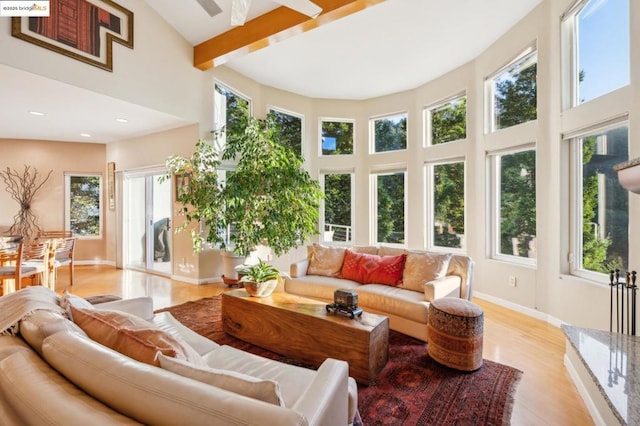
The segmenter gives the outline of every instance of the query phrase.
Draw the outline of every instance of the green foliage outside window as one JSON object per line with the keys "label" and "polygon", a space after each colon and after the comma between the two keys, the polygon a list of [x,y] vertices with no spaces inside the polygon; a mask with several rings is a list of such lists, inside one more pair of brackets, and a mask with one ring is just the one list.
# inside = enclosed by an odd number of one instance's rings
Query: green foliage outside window
{"label": "green foliage outside window", "polygon": [[354,136],[354,124],[350,122],[324,121],[322,123],[322,155],[338,155],[353,154]]}
{"label": "green foliage outside window", "polygon": [[466,139],[466,97],[461,97],[431,110],[431,144],[435,145],[452,141]]}
{"label": "green foliage outside window", "polygon": [[382,152],[406,149],[407,145],[407,118],[406,113],[398,116],[378,119],[374,120],[374,128],[375,152]]}
{"label": "green foliage outside window", "polygon": [[377,176],[377,242],[384,243],[397,243],[401,244],[405,242],[405,234],[404,236],[405,223],[404,200],[405,174],[401,172],[397,173]]}
{"label": "green foliage outside window", "polygon": [[270,113],[273,117],[274,121],[278,123],[280,127],[280,142],[289,148],[300,156],[302,156],[302,118],[276,110],[271,110]]}
{"label": "green foliage outside window", "polygon": [[435,246],[455,248],[462,248],[462,243],[461,238],[464,234],[464,162],[455,162],[457,163],[435,165],[433,168],[434,178],[434,195],[433,199],[434,207],[434,231],[433,242]]}
{"label": "green foliage outside window", "polygon": [[533,55],[526,58],[506,71],[495,79],[495,129],[502,129],[533,120],[537,119],[537,62],[529,63],[531,61],[537,60],[537,56]]}
{"label": "green foliage outside window", "polygon": [[70,176],[70,229],[74,235],[83,236],[100,236],[100,182],[101,178],[98,176]]}
{"label": "green foliage outside window", "polygon": [[325,208],[325,230],[328,230],[326,224],[337,225],[339,227],[334,228],[333,241],[350,241],[352,237],[346,238],[346,229],[351,227],[351,174],[326,174],[324,178]]}

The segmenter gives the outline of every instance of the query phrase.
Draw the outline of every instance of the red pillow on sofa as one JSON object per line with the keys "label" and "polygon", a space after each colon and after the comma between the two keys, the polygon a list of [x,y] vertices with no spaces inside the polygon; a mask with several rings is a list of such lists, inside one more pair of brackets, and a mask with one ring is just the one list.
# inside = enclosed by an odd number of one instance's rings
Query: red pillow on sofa
{"label": "red pillow on sofa", "polygon": [[404,266],[406,258],[406,254],[402,254],[395,256],[381,256],[362,253],[356,253],[350,250],[346,250],[341,273],[341,277],[365,284],[371,283],[398,286],[402,281]]}

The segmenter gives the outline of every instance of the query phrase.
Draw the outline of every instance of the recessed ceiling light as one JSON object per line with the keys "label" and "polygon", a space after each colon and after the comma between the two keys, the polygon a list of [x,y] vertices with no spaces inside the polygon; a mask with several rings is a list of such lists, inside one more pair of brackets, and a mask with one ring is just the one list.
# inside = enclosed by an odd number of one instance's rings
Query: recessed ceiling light
{"label": "recessed ceiling light", "polygon": [[91,134],[85,133],[81,133],[80,136],[88,138],[92,137],[91,136]]}
{"label": "recessed ceiling light", "polygon": [[29,111],[29,114],[36,116],[44,116],[45,114],[41,112],[35,111]]}
{"label": "recessed ceiling light", "polygon": [[115,119],[117,122],[124,123],[128,123],[128,120],[123,118],[117,118]]}

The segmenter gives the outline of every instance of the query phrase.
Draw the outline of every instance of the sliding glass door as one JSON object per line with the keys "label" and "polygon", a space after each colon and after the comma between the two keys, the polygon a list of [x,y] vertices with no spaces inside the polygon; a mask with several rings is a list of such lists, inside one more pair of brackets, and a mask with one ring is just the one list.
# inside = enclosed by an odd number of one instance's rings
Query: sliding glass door
{"label": "sliding glass door", "polygon": [[170,180],[160,183],[159,178],[164,172],[160,170],[124,173],[124,207],[123,240],[125,267],[168,275],[172,275],[172,237],[171,210],[172,203],[171,194],[172,185]]}

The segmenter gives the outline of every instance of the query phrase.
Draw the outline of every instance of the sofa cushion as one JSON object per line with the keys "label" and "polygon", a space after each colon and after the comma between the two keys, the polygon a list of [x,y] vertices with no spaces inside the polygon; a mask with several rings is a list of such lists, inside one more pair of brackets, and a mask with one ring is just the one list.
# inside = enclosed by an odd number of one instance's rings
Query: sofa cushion
{"label": "sofa cushion", "polygon": [[285,282],[285,292],[314,299],[333,301],[334,297],[334,292],[339,289],[353,289],[362,285],[354,281],[339,278],[327,277],[312,275],[306,275],[295,278],[287,278]]}
{"label": "sofa cushion", "polygon": [[200,355],[192,348],[169,334],[157,328],[152,324],[136,316],[122,312],[105,310],[76,308],[71,304],[71,310],[73,321],[93,340],[99,343],[138,361],[152,365],[159,366],[159,361],[155,358],[158,351],[166,355],[185,359],[203,365]]}
{"label": "sofa cushion", "polygon": [[452,254],[445,254],[426,252],[422,252],[408,251],[403,277],[402,287],[419,292],[424,292],[424,284],[430,281],[444,277],[447,271],[449,260]]}
{"label": "sofa cushion", "polygon": [[37,310],[30,315],[22,319],[19,326],[20,334],[27,343],[36,351],[42,355],[42,343],[45,338],[54,333],[62,331],[68,331],[75,332],[86,335],[84,331],[77,325],[59,313],[46,310]]}
{"label": "sofa cushion", "polygon": [[0,361],[0,392],[3,396],[3,404],[10,404],[12,409],[20,420],[20,424],[49,425],[59,424],[70,425],[118,425],[122,424],[133,425],[141,424],[126,417],[83,392],[53,369],[33,351],[19,351]]}
{"label": "sofa cushion", "polygon": [[369,284],[358,287],[355,291],[358,293],[358,305],[366,310],[370,309],[380,312],[408,319],[423,324],[427,325],[429,303],[424,300],[424,294],[402,288],[376,284]]}
{"label": "sofa cushion", "polygon": [[374,283],[396,286],[401,283],[406,257],[405,253],[395,256],[381,256],[362,253],[356,253],[348,249],[345,253],[345,257],[341,274],[341,277],[365,284]]}
{"label": "sofa cushion", "polygon": [[66,289],[59,301],[60,306],[66,311],[68,316],[71,317],[70,306],[75,306],[76,308],[93,309],[93,304],[81,297],[68,292]]}
{"label": "sofa cushion", "polygon": [[190,379],[150,365],[138,362],[74,333],[57,333],[44,340],[43,353],[46,361],[69,380],[87,393],[125,415],[145,424],[157,424],[176,425],[180,424],[209,425],[227,424],[296,425],[305,424],[306,419],[295,411],[242,396]]}
{"label": "sofa cushion", "polygon": [[180,341],[183,341],[201,355],[203,355],[220,346],[213,341],[195,332],[184,325],[173,317],[172,313],[166,312],[159,312],[153,316],[152,323],[158,328],[170,334]]}
{"label": "sofa cushion", "polygon": [[171,357],[158,353],[158,357],[161,368],[172,372],[181,376],[186,377],[220,388],[239,394],[280,406],[284,406],[278,383],[272,380],[260,379],[244,374],[238,372],[194,365],[186,361]]}
{"label": "sofa cushion", "polygon": [[338,276],[342,268],[345,252],[345,248],[341,247],[328,247],[315,243],[308,247],[308,251],[309,265],[307,270],[307,274],[334,277]]}

